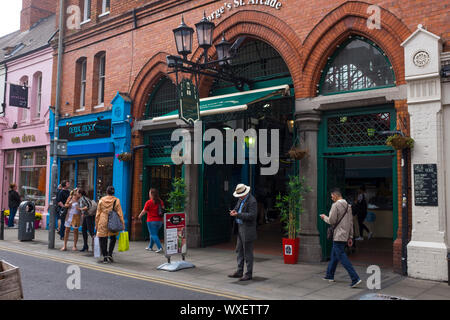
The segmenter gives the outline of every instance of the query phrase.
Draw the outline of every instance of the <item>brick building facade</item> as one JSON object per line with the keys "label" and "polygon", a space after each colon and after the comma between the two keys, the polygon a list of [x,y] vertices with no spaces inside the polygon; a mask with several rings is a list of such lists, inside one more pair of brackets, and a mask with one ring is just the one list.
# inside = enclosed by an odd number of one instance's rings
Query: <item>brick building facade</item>
{"label": "brick building facade", "polygon": [[[216,25],[213,43],[219,43],[223,32],[230,42],[241,36],[269,45],[284,62],[288,70],[293,94],[298,135],[306,137],[305,144],[311,148],[309,158],[298,163],[300,173],[306,176],[314,192],[307,197],[305,214],[300,218],[302,223],[300,259],[304,261],[317,261],[326,256],[321,238],[324,228],[317,219],[322,202],[326,199],[327,188],[320,185],[328,178],[320,173],[331,156],[321,149],[318,141],[326,128],[321,126],[323,115],[342,110],[350,117],[358,114],[362,110],[389,105],[391,114],[402,121],[395,121],[394,128],[410,134],[405,55],[402,44],[422,23],[426,30],[440,38],[441,52],[450,52],[449,1],[298,1],[290,0],[268,1],[229,1],[230,6],[218,1],[137,1],[67,0],[67,28],[65,32],[60,114],[65,118],[105,112],[115,108],[110,103],[119,91],[130,99],[133,124],[130,147],[145,144],[148,134],[177,127],[176,121],[154,124],[147,113],[149,100],[166,78],[174,80],[173,74],[169,74],[165,56],[176,53],[172,30],[180,24],[182,14],[186,24],[192,26],[202,18],[204,12]],[[376,90],[356,90],[335,95],[320,93],[324,73],[334,56],[349,38],[367,41],[387,58],[394,75],[392,84]],[[401,266],[402,230],[401,152],[392,155],[396,165],[392,165],[392,191],[393,199],[392,246],[393,266],[399,271]],[[133,218],[139,214],[146,196],[144,170],[153,168],[144,164],[149,155],[141,150],[136,152],[134,163],[131,209]],[[207,245],[203,238],[207,224],[201,209],[204,196],[188,204],[188,229],[191,233],[190,246]],[[190,189],[197,195],[203,192],[198,185],[202,179],[197,167],[185,167],[183,171]],[[99,57],[105,57],[104,102],[99,104]],[[214,91],[211,79],[201,78],[199,89],[201,98],[208,97]],[[142,222],[135,219],[131,225],[132,239],[142,239]],[[411,183],[413,177],[409,176],[409,230],[414,219]],[[197,61],[204,51],[197,47],[194,34],[194,47],[190,60]],[[369,26],[379,12],[380,28]],[[54,42],[55,55],[53,71],[56,80],[56,42]],[[210,57],[217,57],[213,46],[209,51]],[[54,102],[56,85],[54,80],[52,97]],[[90,12],[85,11],[84,4],[90,4]],[[79,103],[82,90],[85,104]],[[77,23],[78,12],[81,16],[79,29]]]}

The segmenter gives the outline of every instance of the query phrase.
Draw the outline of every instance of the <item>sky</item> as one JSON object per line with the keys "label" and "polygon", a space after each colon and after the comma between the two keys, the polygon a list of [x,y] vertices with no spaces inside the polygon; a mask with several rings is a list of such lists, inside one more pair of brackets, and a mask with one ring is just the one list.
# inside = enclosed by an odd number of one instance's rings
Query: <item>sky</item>
{"label": "sky", "polygon": [[22,0],[0,0],[0,37],[18,30],[20,29],[20,14],[22,6]]}

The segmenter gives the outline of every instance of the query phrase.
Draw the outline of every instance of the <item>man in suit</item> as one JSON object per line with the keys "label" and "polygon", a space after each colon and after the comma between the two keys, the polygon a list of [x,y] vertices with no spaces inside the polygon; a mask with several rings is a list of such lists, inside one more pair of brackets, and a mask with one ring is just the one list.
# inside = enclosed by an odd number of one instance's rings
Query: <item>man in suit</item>
{"label": "man in suit", "polygon": [[[239,199],[234,209],[230,211],[230,215],[236,218],[234,224],[233,228],[238,228],[237,237],[237,246],[236,246],[238,269],[235,273],[228,276],[232,278],[240,278],[240,281],[247,281],[252,279],[253,265],[253,243],[257,237],[256,231],[257,219],[257,202],[253,195],[250,194],[250,187],[243,184],[238,184],[233,196]],[[247,267],[247,272],[243,276],[244,268],[244,260]]]}

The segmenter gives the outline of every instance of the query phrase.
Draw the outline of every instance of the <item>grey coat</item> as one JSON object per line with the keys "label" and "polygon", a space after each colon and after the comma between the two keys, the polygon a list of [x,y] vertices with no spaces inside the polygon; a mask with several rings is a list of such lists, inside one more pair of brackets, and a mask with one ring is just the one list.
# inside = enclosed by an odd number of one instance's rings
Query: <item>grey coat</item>
{"label": "grey coat", "polygon": [[[238,213],[236,217],[242,220],[244,224],[239,224],[234,221],[234,228],[238,227],[238,232],[243,242],[251,241],[255,241],[257,238],[256,225],[257,227],[257,202],[254,196],[250,194],[242,208],[241,213]],[[234,209],[234,210],[238,211],[242,200],[239,199]]]}

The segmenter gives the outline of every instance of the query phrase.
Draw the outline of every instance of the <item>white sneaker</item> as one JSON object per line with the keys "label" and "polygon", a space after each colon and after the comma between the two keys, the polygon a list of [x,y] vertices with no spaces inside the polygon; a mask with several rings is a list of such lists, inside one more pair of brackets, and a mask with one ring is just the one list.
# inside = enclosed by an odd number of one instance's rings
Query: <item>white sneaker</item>
{"label": "white sneaker", "polygon": [[158,249],[154,252],[159,253],[162,251],[162,248],[161,248],[159,249]]}
{"label": "white sneaker", "polygon": [[363,237],[359,237],[354,240],[361,241],[365,239]]}
{"label": "white sneaker", "polygon": [[153,251],[153,249],[149,247],[144,248],[149,251]]}
{"label": "white sneaker", "polygon": [[369,232],[368,237],[368,239],[372,239],[371,238],[373,234],[372,232]]}

